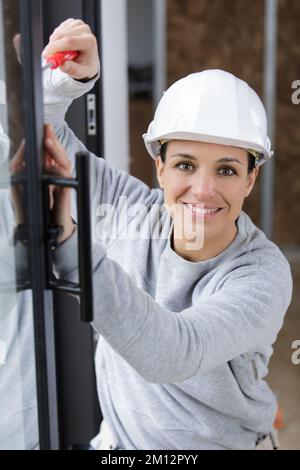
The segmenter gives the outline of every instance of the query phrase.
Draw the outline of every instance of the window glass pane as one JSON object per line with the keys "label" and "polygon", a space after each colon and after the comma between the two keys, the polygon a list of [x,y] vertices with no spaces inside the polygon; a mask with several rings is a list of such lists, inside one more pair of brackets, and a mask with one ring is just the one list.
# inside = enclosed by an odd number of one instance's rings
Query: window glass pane
{"label": "window glass pane", "polygon": [[15,0],[0,0],[0,449],[34,449],[38,447],[38,429],[34,343],[32,297],[28,279],[28,257],[26,241],[27,223],[25,189],[26,181],[25,148],[23,122],[22,69],[18,60],[15,48],[19,42],[19,3]]}

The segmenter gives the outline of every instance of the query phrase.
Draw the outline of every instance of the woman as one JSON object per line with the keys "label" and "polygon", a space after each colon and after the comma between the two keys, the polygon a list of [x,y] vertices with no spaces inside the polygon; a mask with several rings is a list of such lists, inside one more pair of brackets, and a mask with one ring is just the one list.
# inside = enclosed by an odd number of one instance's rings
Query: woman
{"label": "woman", "polygon": [[[272,155],[267,137],[265,111],[259,98],[246,83],[223,71],[213,70],[190,75],[175,83],[164,95],[144,139],[149,153],[155,160],[160,189],[150,189],[134,177],[113,168],[91,154],[91,185],[94,238],[93,249],[95,329],[100,335],[96,355],[96,367],[100,404],[104,418],[100,433],[91,443],[97,448],[148,449],[254,449],[272,430],[276,409],[276,400],[264,379],[274,343],[291,299],[292,281],[289,264],[277,246],[266,238],[242,210],[244,200],[251,192],[261,165]],[[49,72],[45,79],[45,94],[47,106],[47,121],[53,125],[57,136],[47,127],[47,170],[67,176],[72,172],[68,158],[84,148],[63,120],[71,100],[93,86],[98,63],[96,42],[87,25],[77,20],[66,20],[53,34],[43,56],[66,49],[80,50],[78,59],[63,66],[61,71]],[[76,234],[70,214],[70,193],[64,190],[64,203],[59,204],[59,222],[66,228],[55,253],[57,270],[61,276],[73,281],[77,279],[77,264],[73,254],[76,249]],[[110,209],[119,206],[118,221],[122,220],[115,231]],[[126,218],[120,216],[125,206],[128,210]]]}

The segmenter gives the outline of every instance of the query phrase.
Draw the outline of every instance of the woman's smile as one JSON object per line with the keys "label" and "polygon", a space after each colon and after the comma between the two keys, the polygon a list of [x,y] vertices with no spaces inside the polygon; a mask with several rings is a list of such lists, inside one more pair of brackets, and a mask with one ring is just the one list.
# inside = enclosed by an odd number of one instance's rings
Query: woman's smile
{"label": "woman's smile", "polygon": [[201,220],[210,220],[215,218],[224,208],[216,207],[212,207],[214,206],[208,207],[207,205],[201,204],[187,203],[183,202],[180,204],[183,204],[184,208],[188,210],[191,214],[192,213],[193,217],[199,218]]}

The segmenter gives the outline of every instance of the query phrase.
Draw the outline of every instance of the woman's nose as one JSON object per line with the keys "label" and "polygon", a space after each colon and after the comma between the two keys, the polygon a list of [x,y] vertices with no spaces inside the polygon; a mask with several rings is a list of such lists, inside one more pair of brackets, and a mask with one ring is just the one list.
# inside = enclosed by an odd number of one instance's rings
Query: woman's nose
{"label": "woman's nose", "polygon": [[200,200],[200,198],[204,202],[208,202],[208,200],[215,196],[217,191],[215,178],[213,176],[203,172],[204,173],[200,174],[194,175],[194,177],[191,188],[194,195]]}

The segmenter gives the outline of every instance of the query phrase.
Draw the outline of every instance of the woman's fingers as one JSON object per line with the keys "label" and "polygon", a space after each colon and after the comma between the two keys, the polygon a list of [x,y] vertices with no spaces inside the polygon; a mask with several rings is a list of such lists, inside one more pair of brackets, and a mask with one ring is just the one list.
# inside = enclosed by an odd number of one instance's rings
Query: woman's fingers
{"label": "woman's fingers", "polygon": [[[71,188],[52,185],[49,186],[49,198],[51,214],[51,218],[53,222],[63,227],[63,232],[59,235],[58,242],[60,243],[71,236],[74,230],[74,225],[71,216]],[[47,125],[46,124],[44,132],[45,137],[44,142],[45,151],[44,152],[44,167],[46,172],[56,176],[71,177],[71,163],[69,160],[66,152],[55,135],[51,126]]]}
{"label": "woman's fingers", "polygon": [[74,36],[78,35],[79,36],[86,33],[88,34],[92,34],[90,27],[82,22],[76,22],[71,26],[73,27],[65,28],[64,30],[58,29],[59,30],[53,32],[49,39],[50,39],[50,43],[54,41],[58,40],[64,37],[65,37],[67,31],[70,35]]}
{"label": "woman's fingers", "polygon": [[58,174],[63,175],[61,176],[71,177],[71,163],[64,148],[62,146],[50,126],[45,126],[45,139],[44,143],[45,147],[45,156],[46,160],[45,163],[48,168],[56,169]]}
{"label": "woman's fingers", "polygon": [[68,177],[72,177],[71,170],[71,164],[67,159],[67,163],[64,158],[61,156],[60,151],[55,151],[55,144],[52,142],[50,145],[47,138],[45,142],[44,161],[44,166],[46,171],[59,176]]}
{"label": "woman's fingers", "polygon": [[25,139],[23,139],[17,151],[12,159],[10,163],[10,170],[12,174],[24,171],[25,165]]}
{"label": "woman's fingers", "polygon": [[16,52],[17,58],[19,63],[21,64],[21,34],[16,34],[13,38],[13,45]]}
{"label": "woman's fingers", "polygon": [[45,58],[49,55],[59,52],[72,50],[73,51],[77,51],[89,54],[90,48],[96,49],[97,45],[96,38],[91,33],[85,32],[78,34],[73,34],[73,30],[71,35],[62,34],[59,38],[52,41],[47,45],[43,52],[43,57]]}
{"label": "woman's fingers", "polygon": [[[71,163],[68,158],[67,154],[65,150],[61,145],[50,126],[45,126],[45,136],[44,145],[45,149],[44,154],[44,167],[46,171],[59,176],[68,177],[72,177],[71,170]],[[12,159],[10,163],[10,170],[12,174],[20,173],[20,172],[24,171],[25,165],[25,140],[23,140],[20,145],[17,151]]]}
{"label": "woman's fingers", "polygon": [[99,57],[97,40],[89,25],[80,20],[68,19],[56,28],[50,37],[49,42],[43,51],[42,55],[45,59],[50,55],[64,51],[78,51],[79,54],[74,61],[70,61],[60,66],[61,70],[77,80],[91,78],[96,76],[100,69]]}
{"label": "woman's fingers", "polygon": [[49,39],[50,39],[55,35],[61,33],[61,31],[66,31],[71,29],[75,26],[79,25],[80,24],[84,24],[83,20],[71,18],[69,18],[61,23],[60,25],[55,28],[53,32],[50,36]]}
{"label": "woman's fingers", "polygon": [[58,165],[49,153],[45,151],[44,154],[44,168],[47,173],[50,173],[57,174],[57,169]]}

